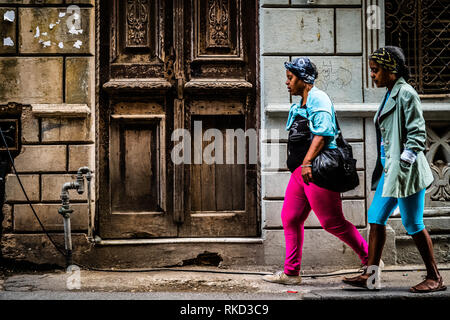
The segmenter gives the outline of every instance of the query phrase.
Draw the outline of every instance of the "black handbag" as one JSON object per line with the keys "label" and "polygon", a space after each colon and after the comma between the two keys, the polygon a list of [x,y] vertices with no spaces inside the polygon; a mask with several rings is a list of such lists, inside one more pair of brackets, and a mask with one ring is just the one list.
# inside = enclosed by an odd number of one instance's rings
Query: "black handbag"
{"label": "black handbag", "polygon": [[309,150],[312,140],[313,136],[309,128],[309,120],[301,116],[297,116],[294,121],[290,128],[288,136],[287,149],[287,166],[290,172],[294,172],[302,163],[304,158]]}
{"label": "black handbag", "polygon": [[336,114],[336,123],[339,134],[336,139],[337,147],[336,149],[326,149],[322,150],[312,163],[312,173],[313,183],[323,188],[338,192],[346,192],[356,188],[359,184],[359,177],[356,170],[356,159],[354,159],[351,145],[342,136]]}

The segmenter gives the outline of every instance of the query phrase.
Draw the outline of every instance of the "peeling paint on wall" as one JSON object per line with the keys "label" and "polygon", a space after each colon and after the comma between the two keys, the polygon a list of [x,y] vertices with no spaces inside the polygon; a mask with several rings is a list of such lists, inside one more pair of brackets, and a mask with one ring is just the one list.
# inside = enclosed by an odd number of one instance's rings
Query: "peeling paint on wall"
{"label": "peeling paint on wall", "polygon": [[82,45],[82,41],[78,40],[74,43],[73,47],[80,49],[81,45]]}
{"label": "peeling paint on wall", "polygon": [[[48,21],[48,25],[40,25],[35,27],[36,29],[34,36],[43,47],[44,48],[54,45],[61,49],[65,49],[65,44],[70,46],[67,42],[72,43],[74,48],[80,49],[83,43],[80,39],[76,39],[76,37],[63,37],[66,39],[57,39],[62,37],[61,31],[63,30],[58,30],[58,27],[62,21],[66,20],[67,29],[63,29],[68,35],[72,35],[74,36],[78,35],[83,34],[84,31],[81,27],[81,15],[79,12],[80,8],[76,6],[69,6],[66,13],[62,11],[58,12],[58,21]],[[53,36],[55,32],[57,35],[56,40]]]}
{"label": "peeling paint on wall", "polygon": [[3,45],[6,46],[14,46],[14,43],[10,37],[6,37],[8,38],[4,38],[3,41]]}
{"label": "peeling paint on wall", "polygon": [[76,34],[74,35],[81,34],[83,33],[83,30],[81,29],[76,29],[75,26],[72,26],[70,30],[68,32],[71,34]]}
{"label": "peeling paint on wall", "polygon": [[38,25],[36,28],[36,32],[34,36],[36,38],[38,38],[40,35],[40,30]]}
{"label": "peeling paint on wall", "polygon": [[15,11],[11,10],[10,11],[6,11],[4,14],[4,19],[5,21],[14,22],[15,18]]}

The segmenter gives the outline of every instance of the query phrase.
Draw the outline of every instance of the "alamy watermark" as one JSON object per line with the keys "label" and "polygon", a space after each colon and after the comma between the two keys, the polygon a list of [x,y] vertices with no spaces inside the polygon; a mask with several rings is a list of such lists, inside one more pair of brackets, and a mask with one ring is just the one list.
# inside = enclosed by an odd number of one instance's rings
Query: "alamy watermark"
{"label": "alamy watermark", "polygon": [[369,30],[377,29],[377,30],[381,29],[381,8],[377,5],[371,5],[367,7],[366,14],[367,16],[366,25]]}
{"label": "alamy watermark", "polygon": [[367,280],[366,285],[367,283],[367,288],[371,290],[377,290],[381,289],[381,280],[380,276],[381,272],[381,268],[379,266],[375,265],[370,265],[367,269],[367,273],[370,274],[369,278]]}
{"label": "alamy watermark", "polygon": [[80,30],[81,28],[81,10],[79,6],[75,5],[71,5],[67,7],[66,13],[68,14],[66,22],[67,27],[69,30],[69,32],[75,30]]}
{"label": "alamy watermark", "polygon": [[77,290],[81,289],[81,272],[80,268],[76,265],[71,265],[67,267],[66,272],[67,276],[66,281],[66,286],[68,290]]}
{"label": "alamy watermark", "polygon": [[[258,160],[258,150],[259,136],[266,141],[280,141],[280,129],[263,130],[263,131],[251,128],[244,131],[243,129],[226,129],[225,131],[214,128],[210,128],[204,131],[202,127],[202,121],[194,121],[193,134],[187,129],[176,129],[171,136],[171,141],[175,143],[171,153],[171,160],[175,165],[188,164],[257,164]],[[260,152],[260,158],[261,162],[264,166],[279,167],[281,158],[280,156],[281,148],[280,144],[271,144],[271,147],[265,149]]]}

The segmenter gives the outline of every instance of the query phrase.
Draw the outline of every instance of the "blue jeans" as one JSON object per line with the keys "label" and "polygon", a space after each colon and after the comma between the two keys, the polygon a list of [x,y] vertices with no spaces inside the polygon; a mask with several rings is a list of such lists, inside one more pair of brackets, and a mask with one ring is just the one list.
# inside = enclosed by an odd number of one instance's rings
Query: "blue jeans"
{"label": "blue jeans", "polygon": [[[384,173],[383,173],[376,189],[375,195],[368,212],[368,222],[374,224],[386,225],[388,218],[399,205],[402,221],[402,222],[408,234],[412,235],[421,231],[425,228],[423,221],[423,216],[426,188],[410,196],[403,198],[382,197],[382,194],[384,182]],[[384,167],[384,160],[382,157],[382,164]]]}

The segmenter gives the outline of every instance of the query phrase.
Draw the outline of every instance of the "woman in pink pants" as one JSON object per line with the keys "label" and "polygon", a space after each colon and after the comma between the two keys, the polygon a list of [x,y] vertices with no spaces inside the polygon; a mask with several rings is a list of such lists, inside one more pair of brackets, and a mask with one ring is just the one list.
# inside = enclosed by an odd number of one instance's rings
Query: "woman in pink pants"
{"label": "woman in pink pants", "polygon": [[300,272],[304,234],[304,223],[312,209],[315,213],[324,229],[337,237],[352,248],[359,257],[363,265],[367,265],[368,257],[368,247],[366,242],[353,224],[346,220],[343,214],[340,193],[322,188],[314,184],[311,167],[313,159],[325,148],[332,149],[337,147],[335,138],[338,133],[333,105],[327,94],[314,86],[314,82],[318,74],[316,67],[306,56],[285,63],[287,80],[286,84],[291,95],[301,96],[300,104],[292,104],[286,127],[289,132],[287,166],[292,173],[286,191],[281,215],[286,245],[286,254],[284,266],[284,270],[262,277],[266,281],[284,284],[301,284]]}

